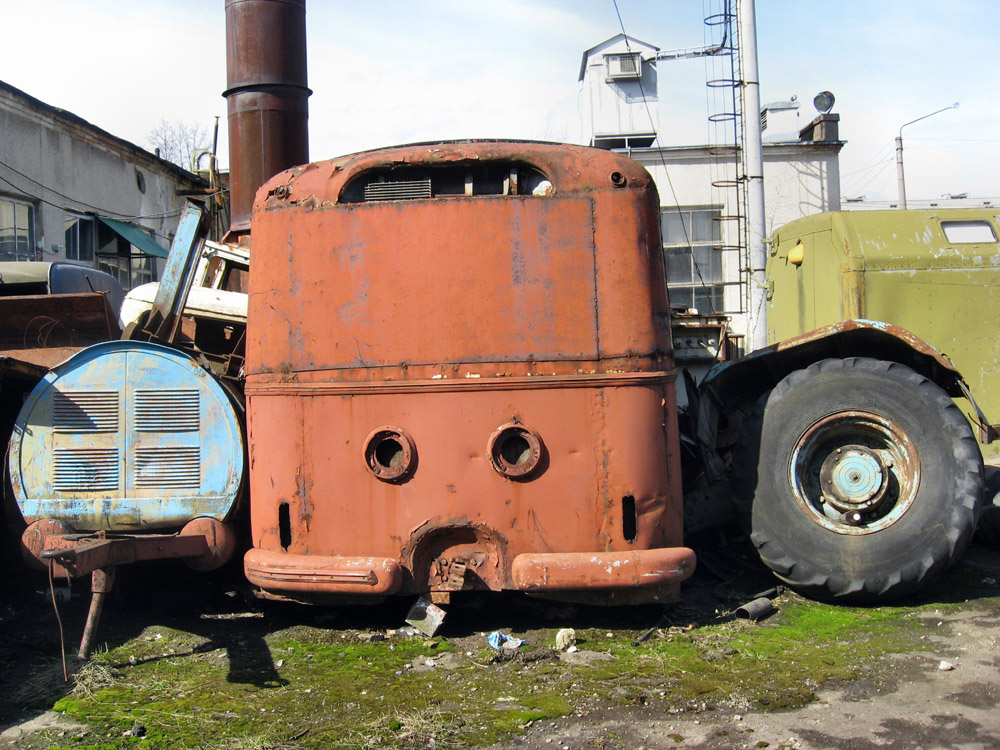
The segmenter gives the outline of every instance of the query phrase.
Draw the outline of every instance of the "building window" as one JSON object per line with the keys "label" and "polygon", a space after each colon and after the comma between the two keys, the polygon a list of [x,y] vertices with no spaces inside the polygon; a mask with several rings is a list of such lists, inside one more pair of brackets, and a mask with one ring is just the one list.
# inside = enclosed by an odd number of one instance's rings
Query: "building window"
{"label": "building window", "polygon": [[7,261],[36,261],[34,229],[34,207],[28,204],[0,198],[0,260]]}
{"label": "building window", "polygon": [[116,278],[126,292],[136,287],[156,280],[156,270],[155,259],[137,252],[131,256],[99,256],[97,264],[98,269]]}
{"label": "building window", "polygon": [[722,260],[721,211],[717,209],[664,209],[661,214],[661,228],[666,265],[669,298],[671,305],[697,309],[702,314],[725,311],[724,292],[725,286]]}
{"label": "building window", "polygon": [[94,259],[95,235],[95,220],[91,217],[66,212],[64,215],[65,219],[65,247],[67,260],[72,260],[92,263]]}
{"label": "building window", "polygon": [[124,290],[128,291],[143,284],[157,280],[157,272],[156,259],[142,253],[126,239],[120,236],[101,221],[97,228],[97,261],[95,265],[98,269],[116,278]]}

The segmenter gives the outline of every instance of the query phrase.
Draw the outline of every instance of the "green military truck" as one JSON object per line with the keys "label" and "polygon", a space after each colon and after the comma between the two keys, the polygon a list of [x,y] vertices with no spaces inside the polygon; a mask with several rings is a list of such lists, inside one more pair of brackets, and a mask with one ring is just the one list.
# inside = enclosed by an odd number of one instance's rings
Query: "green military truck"
{"label": "green military truck", "polygon": [[1000,441],[988,442],[991,420],[1000,420],[1000,338],[997,334],[996,314],[1000,307],[1000,208],[934,208],[923,210],[869,210],[822,213],[791,222],[772,233],[767,271],[767,335],[769,343],[786,340],[823,326],[854,319],[877,321],[901,327],[948,356],[962,375],[981,413],[965,398],[957,402],[973,424],[979,426],[981,448],[987,456],[1000,452]]}

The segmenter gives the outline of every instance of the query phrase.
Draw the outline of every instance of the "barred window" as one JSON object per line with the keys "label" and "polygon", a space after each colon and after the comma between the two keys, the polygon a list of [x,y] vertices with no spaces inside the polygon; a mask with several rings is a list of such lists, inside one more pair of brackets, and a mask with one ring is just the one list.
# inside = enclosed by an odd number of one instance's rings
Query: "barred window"
{"label": "barred window", "polygon": [[34,207],[29,204],[9,199],[0,199],[0,260],[7,261],[31,261],[36,260],[34,228]]}
{"label": "barred window", "polygon": [[712,208],[676,208],[661,210],[661,228],[666,266],[669,298],[672,305],[698,309],[700,313],[724,312],[724,281],[721,245],[720,210]]}

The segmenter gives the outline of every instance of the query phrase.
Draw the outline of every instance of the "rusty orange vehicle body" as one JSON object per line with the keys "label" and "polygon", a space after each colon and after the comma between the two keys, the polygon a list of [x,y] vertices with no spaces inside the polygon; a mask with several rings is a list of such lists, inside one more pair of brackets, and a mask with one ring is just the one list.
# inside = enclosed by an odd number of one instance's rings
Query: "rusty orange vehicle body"
{"label": "rusty orange vehicle body", "polygon": [[252,540],[244,565],[249,580],[274,597],[311,601],[430,592],[439,603],[461,590],[519,590],[561,599],[608,603],[671,601],[694,568],[694,553],[683,545],[679,440],[667,296],[658,225],[658,198],[650,176],[634,162],[609,152],[562,145],[514,142],[465,142],[386,148],[280,172],[258,191],[254,207],[246,373]]}

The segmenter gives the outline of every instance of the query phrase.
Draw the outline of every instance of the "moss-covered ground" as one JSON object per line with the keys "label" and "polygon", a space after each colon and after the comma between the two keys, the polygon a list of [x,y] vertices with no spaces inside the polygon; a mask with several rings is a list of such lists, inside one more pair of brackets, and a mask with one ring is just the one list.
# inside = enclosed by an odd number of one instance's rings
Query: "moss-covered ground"
{"label": "moss-covered ground", "polygon": [[[54,707],[81,727],[47,730],[22,743],[26,747],[123,748],[476,748],[515,736],[534,722],[619,708],[664,713],[728,708],[743,711],[794,706],[810,701],[821,684],[863,677],[878,681],[886,654],[920,648],[919,630],[940,611],[969,596],[996,603],[978,574],[956,570],[916,601],[890,607],[859,609],[818,604],[786,592],[775,599],[779,612],[761,623],[733,618],[733,610],[753,592],[706,577],[686,588],[682,603],[665,607],[601,610],[541,602],[517,597],[485,597],[451,607],[442,632],[432,638],[400,632],[408,601],[371,608],[309,608],[297,605],[252,603],[223,583],[163,582],[163,569],[135,567],[104,615],[95,656],[83,667],[68,663],[75,676],[63,683],[57,622],[42,597],[27,596],[4,607],[0,653],[4,677],[0,722]],[[75,650],[87,604],[85,583],[79,601],[62,608],[68,651]],[[494,629],[526,640],[517,651],[497,652],[488,647],[486,635]],[[574,627],[579,651],[568,656],[553,649],[557,630]]]}

